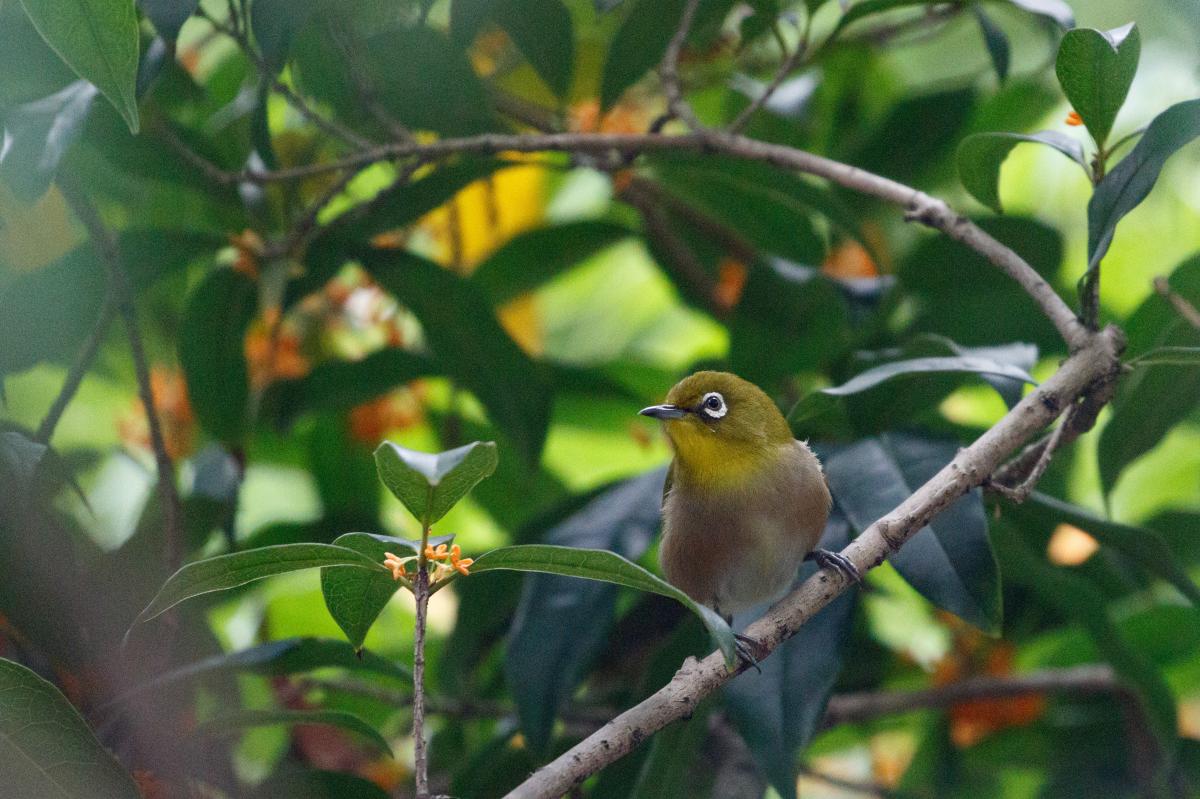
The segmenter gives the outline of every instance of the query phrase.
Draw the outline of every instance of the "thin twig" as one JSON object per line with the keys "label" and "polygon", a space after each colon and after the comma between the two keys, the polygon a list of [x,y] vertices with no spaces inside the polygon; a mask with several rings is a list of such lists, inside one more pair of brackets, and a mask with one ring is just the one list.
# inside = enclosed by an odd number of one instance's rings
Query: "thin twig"
{"label": "thin twig", "polygon": [[49,444],[56,427],[90,367],[116,313],[116,300],[110,288],[105,298],[92,332],[80,351],[68,374],[60,391],[39,426],[34,438],[37,443]]}
{"label": "thin twig", "polygon": [[182,511],[177,489],[174,465],[167,451],[161,426],[155,408],[148,364],[136,312],[131,284],[121,260],[118,240],[108,228],[87,195],[68,176],[60,175],[57,183],[72,210],[88,231],[95,248],[107,270],[114,304],[124,320],[138,386],[138,393],[145,410],[157,471],[157,480],[164,510],[165,557],[168,568],[173,571],[181,564],[183,556]]}
{"label": "thin twig", "polygon": [[1154,288],[1157,293],[1169,302],[1177,314],[1192,327],[1200,330],[1200,310],[1186,299],[1171,289],[1168,279],[1163,276],[1156,276],[1153,282]]}
{"label": "thin twig", "polygon": [[795,49],[785,57],[771,80],[764,89],[726,128],[729,133],[737,134],[747,125],[758,111],[763,108],[789,75],[799,67],[808,52],[808,42],[810,33],[812,13],[808,12],[805,16],[804,28]]}
{"label": "thin twig", "polygon": [[[981,484],[1015,448],[1058,416],[1059,408],[1052,412],[1045,401],[1048,395],[1073,400],[1098,380],[1114,371],[1123,342],[1120,332],[1110,327],[1091,336],[1052,375],[971,445],[959,451],[953,460],[892,511],[871,525],[841,552],[863,573],[879,565],[931,519],[972,488]],[[625,712],[536,772],[507,795],[513,799],[554,798],[629,752],[663,727],[693,712],[698,703],[746,667],[728,670],[721,652],[715,652],[698,662],[688,661],[664,687]],[[851,584],[847,577],[832,570],[821,570],[773,607],[744,632],[759,642],[764,653],[770,653]]]}
{"label": "thin twig", "polygon": [[1034,464],[1022,481],[1013,487],[989,478],[984,484],[985,488],[998,494],[1015,503],[1022,503],[1029,497],[1046,470],[1053,456],[1061,444],[1065,433],[1071,427],[1070,420],[1073,415],[1073,408],[1067,414],[1065,419],[1051,432]]}
{"label": "thin twig", "polygon": [[678,70],[678,63],[683,47],[690,32],[701,0],[688,0],[677,28],[671,39],[665,52],[659,70],[669,110],[677,118],[683,121],[693,130],[699,130],[702,126],[684,97],[682,86]]}

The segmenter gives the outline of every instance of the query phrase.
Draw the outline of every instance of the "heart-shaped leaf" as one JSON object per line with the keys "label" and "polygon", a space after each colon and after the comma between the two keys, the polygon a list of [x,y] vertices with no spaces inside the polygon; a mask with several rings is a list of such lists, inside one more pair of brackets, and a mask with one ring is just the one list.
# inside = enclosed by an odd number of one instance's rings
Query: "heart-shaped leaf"
{"label": "heart-shaped leaf", "polygon": [[133,0],[119,0],[115,2],[95,2],[91,0],[19,0],[40,35],[60,57],[81,77],[91,82],[112,103],[133,133],[137,133],[139,126],[136,86],[139,52],[138,20]]}
{"label": "heart-shaped leaf", "polygon": [[373,560],[355,550],[344,547],[318,543],[297,543],[265,547],[217,556],[187,564],[170,577],[147,607],[139,615],[133,624],[150,620],[183,601],[207,593],[229,589],[272,576],[310,568],[339,566],[363,568],[391,575],[380,561]]}
{"label": "heart-shaped leaf", "polygon": [[[888,559],[899,573],[929,601],[983,630],[991,632],[999,629],[1001,614],[1000,577],[987,532],[987,521],[979,491],[968,492],[939,514]],[[910,434],[889,433],[841,446],[818,447],[834,499],[854,528],[861,532],[901,503],[957,455],[957,443]]]}
{"label": "heart-shaped leaf", "polygon": [[310,724],[335,726],[356,734],[390,757],[392,752],[387,740],[372,726],[357,716],[345,711],[321,709],[306,710],[244,710],[215,717],[204,722],[195,729],[198,735],[229,735],[248,728],[283,725],[289,726]]}
{"label": "heart-shaped leaf", "polygon": [[1200,99],[1179,103],[1160,113],[1150,124],[1134,149],[1111,170],[1096,187],[1088,206],[1088,235],[1089,269],[1093,269],[1102,260],[1110,245],[1119,221],[1144,200],[1154,185],[1166,161],[1178,150],[1200,136]]}
{"label": "heart-shaped leaf", "polygon": [[960,179],[967,191],[977,200],[998,213],[1003,211],[999,195],[999,180],[1001,167],[1012,150],[1021,143],[1034,142],[1048,145],[1078,164],[1087,172],[1088,168],[1082,145],[1076,140],[1065,134],[1053,131],[1043,131],[1032,134],[1023,134],[1000,132],[986,132],[971,135],[963,139],[958,148],[956,158]]}
{"label": "heart-shaped leaf", "polygon": [[480,481],[492,474],[496,467],[498,458],[495,442],[476,442],[445,452],[433,454],[406,449],[386,440],[375,450],[375,459],[380,479],[393,495],[427,528],[439,520]]}
{"label": "heart-shaped leaf", "polygon": [[6,797],[18,797],[68,799],[137,799],[141,795],[134,782],[96,738],[81,715],[56,687],[25,667],[5,659],[0,659],[0,784]]}
{"label": "heart-shaped leaf", "polygon": [[1062,39],[1056,61],[1056,72],[1059,82],[1072,106],[1082,119],[1098,146],[1104,146],[1116,116],[1125,100],[1137,69],[1140,52],[1140,37],[1136,24],[1131,24],[1109,31],[1084,28],[1071,29]]}
{"label": "heart-shaped leaf", "polygon": [[[322,568],[321,573],[321,589],[327,609],[356,651],[361,651],[365,637],[375,620],[401,585],[390,573],[340,568]],[[333,543],[361,553],[374,562],[382,563],[387,552],[402,555],[419,553],[420,541],[363,533],[349,533],[338,537]],[[449,544],[453,539],[453,535],[429,538],[429,545]]]}

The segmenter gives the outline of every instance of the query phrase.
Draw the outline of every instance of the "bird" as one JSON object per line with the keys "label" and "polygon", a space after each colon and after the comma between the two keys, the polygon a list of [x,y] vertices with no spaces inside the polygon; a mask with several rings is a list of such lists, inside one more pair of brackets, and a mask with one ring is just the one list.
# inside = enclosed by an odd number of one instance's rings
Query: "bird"
{"label": "bird", "polygon": [[[674,455],[667,474],[662,503],[662,534],[659,552],[660,565],[667,581],[729,622],[735,614],[783,596],[790,589],[803,560],[815,560],[820,567],[834,569],[861,584],[859,569],[841,554],[817,548],[833,502],[820,462],[806,443],[795,439],[786,419],[768,395],[753,383],[728,372],[700,371],[687,376],[670,389],[663,404],[643,408],[639,414],[661,420]],[[761,643],[738,634],[738,654],[757,668]]]}

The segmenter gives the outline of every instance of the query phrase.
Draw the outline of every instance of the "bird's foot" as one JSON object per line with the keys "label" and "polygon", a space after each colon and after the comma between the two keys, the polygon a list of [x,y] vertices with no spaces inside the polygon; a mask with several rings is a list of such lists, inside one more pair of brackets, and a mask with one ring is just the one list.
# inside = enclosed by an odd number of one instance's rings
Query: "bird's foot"
{"label": "bird's foot", "polygon": [[815,549],[807,554],[804,559],[815,561],[820,568],[830,568],[841,573],[851,581],[861,585],[863,581],[862,575],[856,565],[840,553],[821,549]]}
{"label": "bird's foot", "polygon": [[752,667],[761,675],[761,669],[758,662],[766,656],[762,643],[755,639],[735,632],[735,648],[739,659]]}

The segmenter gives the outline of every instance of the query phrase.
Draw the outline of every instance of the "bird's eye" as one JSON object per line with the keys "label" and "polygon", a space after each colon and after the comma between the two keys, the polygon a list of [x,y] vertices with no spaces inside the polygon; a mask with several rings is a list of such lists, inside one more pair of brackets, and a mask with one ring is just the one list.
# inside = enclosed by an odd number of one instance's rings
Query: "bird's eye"
{"label": "bird's eye", "polygon": [[723,417],[727,412],[727,407],[721,394],[716,392],[709,392],[702,397],[701,406],[706,416],[714,419]]}

